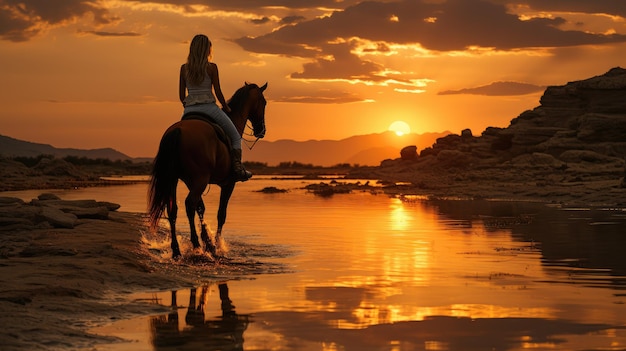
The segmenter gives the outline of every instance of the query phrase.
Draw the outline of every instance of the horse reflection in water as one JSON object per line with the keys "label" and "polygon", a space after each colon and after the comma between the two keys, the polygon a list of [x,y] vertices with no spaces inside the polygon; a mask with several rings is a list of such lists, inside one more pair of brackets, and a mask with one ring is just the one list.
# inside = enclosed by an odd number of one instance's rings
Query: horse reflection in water
{"label": "horse reflection in water", "polygon": [[244,339],[243,334],[249,323],[249,316],[237,314],[228,294],[228,287],[226,283],[218,284],[222,315],[212,319],[206,320],[204,310],[207,292],[210,286],[202,287],[199,299],[195,298],[197,289],[191,289],[188,308],[186,313],[185,322],[187,326],[180,330],[177,303],[177,291],[171,291],[171,303],[172,311],[166,316],[159,316],[151,319],[152,342],[155,350],[243,350]]}

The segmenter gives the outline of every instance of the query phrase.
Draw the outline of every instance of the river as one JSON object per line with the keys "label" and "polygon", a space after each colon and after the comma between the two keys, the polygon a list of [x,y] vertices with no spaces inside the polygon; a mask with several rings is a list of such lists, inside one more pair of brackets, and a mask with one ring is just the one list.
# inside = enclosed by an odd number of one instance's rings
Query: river
{"label": "river", "polygon": [[[415,197],[394,198],[377,192],[356,192],[320,198],[301,188],[312,181],[258,177],[238,185],[232,198],[224,231],[225,240],[243,248],[234,254],[244,256],[247,246],[263,250],[259,264],[280,265],[280,272],[258,274],[233,280],[211,281],[192,289],[149,292],[133,295],[132,299],[147,299],[172,309],[170,313],[116,322],[93,331],[124,338],[129,342],[98,346],[96,350],[540,350],[626,350],[626,210],[615,208],[571,208],[535,203],[482,201],[428,201]],[[51,191],[64,199],[92,199],[120,203],[121,211],[146,212],[146,183],[132,185]],[[214,228],[219,188],[215,186],[204,196],[210,228]],[[178,227],[181,232],[180,242],[188,247],[188,225],[181,222]],[[41,191],[4,193],[28,199],[36,197]],[[272,195],[258,191],[271,186],[289,191]],[[181,185],[179,199],[185,196]],[[179,217],[184,217],[182,205]]]}

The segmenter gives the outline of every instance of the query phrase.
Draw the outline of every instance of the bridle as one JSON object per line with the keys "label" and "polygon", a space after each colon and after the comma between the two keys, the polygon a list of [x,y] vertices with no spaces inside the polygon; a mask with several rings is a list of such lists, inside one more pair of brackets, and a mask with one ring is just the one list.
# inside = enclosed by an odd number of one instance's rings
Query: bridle
{"label": "bridle", "polygon": [[[242,136],[242,141],[250,151],[256,144],[259,141],[260,137],[255,137],[256,138],[254,141],[247,139],[246,138]],[[251,125],[247,124],[252,122],[248,121],[247,119],[243,134],[245,136],[249,136],[254,137],[254,131],[253,133],[254,130]],[[246,130],[250,130],[252,132],[246,132]]]}

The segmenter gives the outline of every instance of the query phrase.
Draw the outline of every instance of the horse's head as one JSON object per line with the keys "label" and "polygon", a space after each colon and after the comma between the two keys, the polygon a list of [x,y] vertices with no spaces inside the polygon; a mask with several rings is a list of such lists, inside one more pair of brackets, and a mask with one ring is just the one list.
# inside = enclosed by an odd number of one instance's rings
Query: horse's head
{"label": "horse's head", "polygon": [[248,116],[248,118],[251,122],[254,136],[258,138],[263,138],[266,132],[265,121],[265,109],[267,102],[264,97],[263,93],[266,89],[268,84],[266,83],[262,86],[257,88],[250,91],[251,103],[251,107]]}
{"label": "horse's head", "polygon": [[235,125],[240,134],[243,134],[247,120],[251,121],[254,136],[258,138],[263,138],[266,132],[265,123],[265,108],[267,103],[262,93],[267,89],[267,83],[260,87],[258,85],[245,83],[245,85],[236,91],[232,98],[228,102],[231,112],[229,116]]}

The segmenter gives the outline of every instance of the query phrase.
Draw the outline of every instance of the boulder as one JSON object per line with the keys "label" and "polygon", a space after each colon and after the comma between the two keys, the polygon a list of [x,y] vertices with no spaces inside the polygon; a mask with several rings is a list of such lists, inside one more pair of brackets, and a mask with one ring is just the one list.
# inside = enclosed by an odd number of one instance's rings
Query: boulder
{"label": "boulder", "polygon": [[94,219],[105,220],[109,219],[109,212],[119,209],[120,205],[108,202],[101,202],[93,200],[61,200],[56,195],[44,193],[31,201],[27,203],[18,198],[6,197],[0,197],[0,231],[17,230],[28,230],[34,228],[48,228],[52,227],[63,228],[74,228],[79,219]]}
{"label": "boulder", "polygon": [[50,223],[53,227],[64,228],[74,228],[78,220],[77,216],[71,213],[67,213],[55,208],[45,206],[42,207],[39,215],[41,219]]}
{"label": "boulder", "polygon": [[461,136],[463,138],[472,138],[473,136],[471,129],[464,129],[463,131],[462,129]]}
{"label": "boulder", "polygon": [[93,199],[81,200],[47,200],[33,199],[31,202],[32,205],[39,206],[45,206],[54,207],[62,210],[67,209],[70,211],[76,208],[89,208],[104,207],[110,211],[114,211],[120,208],[119,204],[109,202],[92,200]]}
{"label": "boulder", "polygon": [[415,160],[418,158],[417,147],[414,145],[410,145],[412,146],[407,146],[403,148],[400,152],[400,155],[402,160]]}

